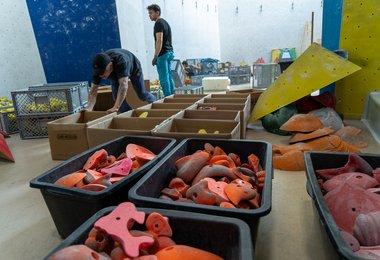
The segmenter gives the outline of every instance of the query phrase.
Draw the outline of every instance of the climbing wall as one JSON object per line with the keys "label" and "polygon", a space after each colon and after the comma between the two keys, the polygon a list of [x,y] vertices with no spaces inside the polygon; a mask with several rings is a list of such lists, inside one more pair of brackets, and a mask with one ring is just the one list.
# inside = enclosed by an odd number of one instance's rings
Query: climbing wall
{"label": "climbing wall", "polygon": [[332,83],[360,70],[360,67],[326,49],[321,47],[319,44],[313,43],[310,47],[285,70],[274,83],[261,94],[253,110],[249,122],[252,122],[274,111]]}
{"label": "climbing wall", "polygon": [[57,0],[53,1],[49,0],[26,0],[28,9],[40,55],[46,78],[48,83],[73,81],[91,80],[92,75],[91,66],[92,57],[95,53],[112,48],[120,48],[120,38],[115,0]]}
{"label": "climbing wall", "polygon": [[380,0],[345,0],[343,8],[342,24],[340,44],[340,48],[348,51],[349,60],[361,67],[361,70],[343,79],[337,83],[336,94],[338,101],[338,105],[337,110],[343,113],[346,118],[360,119],[364,110],[366,97],[370,91],[380,91],[380,12]]}

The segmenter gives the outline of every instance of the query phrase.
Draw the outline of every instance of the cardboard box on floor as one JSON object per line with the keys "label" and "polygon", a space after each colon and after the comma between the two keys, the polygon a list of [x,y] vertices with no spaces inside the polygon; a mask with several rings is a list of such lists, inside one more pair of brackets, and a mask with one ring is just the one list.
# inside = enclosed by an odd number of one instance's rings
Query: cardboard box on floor
{"label": "cardboard box on floor", "polygon": [[244,89],[246,90],[241,90],[227,91],[226,95],[227,94],[234,95],[248,94],[250,95],[251,103],[251,111],[250,111],[251,113],[257,101],[260,96],[264,91],[265,90],[248,89]]}
{"label": "cardboard box on floor", "polygon": [[207,96],[209,94],[174,94],[170,96],[167,96],[167,98],[175,98],[173,99],[180,98],[194,98],[201,99]]}
{"label": "cardboard box on floor", "polygon": [[186,119],[197,119],[218,120],[226,120],[235,121],[240,123],[240,111],[225,111],[221,110],[215,111],[207,110],[184,110],[180,112],[173,116],[173,118]]}
{"label": "cardboard box on floor", "polygon": [[199,101],[201,99],[195,98],[164,98],[163,101],[163,103],[186,103],[191,104]]}
{"label": "cardboard box on floor", "polygon": [[248,121],[250,114],[250,106],[251,106],[249,98],[248,97],[246,98],[204,98],[202,103],[210,103],[229,104],[246,104],[245,111],[245,116],[247,120]]}
{"label": "cardboard box on floor", "polygon": [[[178,119],[174,118],[174,119],[167,120],[153,130],[152,131],[153,136],[169,137],[177,139],[179,141],[186,138],[207,138],[230,139],[240,139],[240,123],[235,121],[221,120],[192,119]],[[201,129],[206,130],[207,134],[201,134],[197,132]],[[213,133],[216,131],[220,132],[217,134]]]}
{"label": "cardboard box on floor", "polygon": [[220,110],[235,111],[240,111],[240,120],[241,124],[240,127],[241,127],[240,131],[241,135],[241,139],[245,139],[246,130],[246,126],[249,118],[249,114],[247,117],[246,115],[248,108],[247,104],[245,103],[238,104],[230,103],[232,104],[218,103],[198,103],[200,104],[195,104],[188,109],[194,110],[198,110],[212,108],[216,108],[216,111]]}
{"label": "cardboard box on floor", "polygon": [[89,147],[87,140],[87,127],[88,127],[97,122],[98,119],[103,120],[111,119],[112,117],[116,116],[116,113],[109,114],[104,111],[81,111],[81,112],[47,123],[49,143],[50,143],[51,156],[53,160],[65,160],[71,157],[87,150]]}
{"label": "cardboard box on floor", "polygon": [[163,100],[159,100],[159,101],[143,106],[138,109],[167,109],[178,110],[185,109],[193,105],[195,103],[167,103],[159,102]]}
{"label": "cardboard box on floor", "polygon": [[[103,87],[99,88],[97,96],[97,100],[94,107],[94,111],[105,111],[112,107],[114,105],[114,101],[112,97],[112,93],[111,86],[105,86],[107,87]],[[141,101],[138,97],[131,83],[131,81],[128,81],[127,100],[128,104],[133,108],[137,108],[145,105],[149,103],[147,102]],[[148,80],[144,80],[145,88],[145,90],[149,92],[150,90],[150,81]]]}
{"label": "cardboard box on floor", "polygon": [[136,109],[129,111],[119,114],[118,117],[139,117],[142,113],[146,112],[148,113],[147,118],[157,118],[155,117],[164,118],[168,118],[180,112],[182,110],[168,109]]}
{"label": "cardboard box on floor", "polygon": [[145,118],[125,117],[121,117],[117,116],[111,119],[99,121],[95,124],[87,128],[87,136],[89,147],[92,148],[98,145],[121,136],[128,135],[151,135],[151,131],[158,125],[167,118]]}

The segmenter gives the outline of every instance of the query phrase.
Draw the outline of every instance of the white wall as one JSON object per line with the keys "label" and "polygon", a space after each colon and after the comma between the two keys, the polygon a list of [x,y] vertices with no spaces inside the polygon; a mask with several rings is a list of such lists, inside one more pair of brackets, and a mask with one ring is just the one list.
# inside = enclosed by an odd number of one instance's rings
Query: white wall
{"label": "white wall", "polygon": [[[311,13],[315,11],[314,38],[314,42],[321,38],[322,18],[322,13],[321,0],[233,0],[219,0],[219,27],[220,33],[221,55],[222,60],[238,63],[242,60],[250,64],[255,61],[260,57],[264,58],[266,62],[270,62],[271,54],[271,50],[275,49],[291,47],[296,47],[297,57],[306,49],[306,45],[310,43],[310,33]],[[309,33],[305,26],[309,22]]]}
{"label": "white wall", "polygon": [[[154,79],[158,78],[156,68],[151,65],[151,61],[154,54],[154,43],[153,32],[154,22],[150,21],[146,7],[152,3],[156,3],[161,7],[162,13],[161,17],[168,21],[172,30],[172,38],[175,58],[182,60],[189,58],[207,58],[207,57],[220,59],[220,47],[218,23],[218,7],[215,13],[215,6],[217,6],[217,0],[183,0],[159,0],[155,1],[149,0],[144,0],[143,10],[145,37],[147,52],[147,57],[148,71],[149,79]],[[209,8],[207,9],[207,4]]]}
{"label": "white wall", "polygon": [[32,84],[45,83],[46,81],[36,42],[27,7],[25,1],[1,0],[0,3],[0,11],[1,9],[0,22],[1,26],[0,33],[0,96],[6,96],[10,99],[10,91],[22,88]]}
{"label": "white wall", "polygon": [[[148,70],[148,66],[146,56],[147,56],[147,52],[145,44],[145,36],[143,20],[146,13],[142,12],[143,8],[143,4],[142,1],[130,0],[116,0],[117,11],[118,15],[119,30],[121,43],[121,47],[130,51],[135,54],[140,61],[142,65],[143,71],[145,74]],[[148,78],[148,75],[143,75],[147,78]]]}

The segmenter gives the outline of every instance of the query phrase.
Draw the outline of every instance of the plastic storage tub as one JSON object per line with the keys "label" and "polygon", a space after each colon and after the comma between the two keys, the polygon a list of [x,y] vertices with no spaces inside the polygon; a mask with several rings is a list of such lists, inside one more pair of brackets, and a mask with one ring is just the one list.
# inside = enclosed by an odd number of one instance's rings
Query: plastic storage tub
{"label": "plastic storage tub", "polygon": [[[313,201],[314,210],[317,212],[320,218],[320,226],[322,235],[329,237],[329,242],[323,244],[332,259],[363,259],[352,252],[351,248],[347,246],[346,242],[341,235],[338,227],[326,203],[323,195],[319,187],[315,170],[320,169],[343,167],[348,160],[349,153],[338,153],[316,152],[305,153],[305,160],[307,180],[307,191]],[[366,160],[374,168],[380,167],[380,155],[372,154],[360,154],[360,156]]]}
{"label": "plastic storage tub", "polygon": [[[159,209],[137,208],[140,211],[144,211],[147,215],[153,212],[157,212],[168,218],[173,231],[173,239],[176,243],[196,247],[211,252],[220,256],[227,260],[249,260],[254,259],[254,254],[247,224],[237,219],[194,213],[190,213],[184,214],[183,212]],[[75,231],[46,257],[46,259],[55,252],[70,245],[83,244],[97,219],[113,211],[114,207],[109,207],[100,211],[93,216]],[[135,226],[139,226],[136,222]]]}
{"label": "plastic storage tub", "polygon": [[[139,206],[147,207],[171,209],[202,213],[220,216],[235,217],[247,222],[251,227],[255,227],[259,218],[268,214],[271,209],[272,185],[273,168],[272,167],[272,149],[271,144],[263,141],[239,140],[200,139],[199,139],[185,139],[179,144],[162,160],[143,177],[129,192],[129,199],[134,202]],[[165,200],[159,198],[162,189],[168,187],[170,180],[176,176],[175,161],[183,156],[192,154],[198,150],[203,150],[206,141],[214,146],[219,146],[227,152],[235,152],[245,161],[248,156],[253,153],[259,157],[261,164],[266,172],[266,177],[262,194],[261,195],[261,206],[257,209],[239,209],[223,208],[215,206],[211,206],[178,202]]]}
{"label": "plastic storage tub", "polygon": [[[127,201],[127,193],[130,187],[160,160],[164,157],[164,155],[175,145],[175,140],[171,139],[140,136],[124,136],[100,145],[71,158],[30,181],[30,187],[40,189],[40,190],[59,233],[62,237],[66,237],[97,211],[108,206],[118,205],[120,202]],[[89,157],[96,151],[100,149],[105,149],[109,154],[118,155],[125,151],[125,146],[130,143],[134,143],[143,146],[147,148],[157,155],[155,159],[146,164],[132,174],[129,175],[122,180],[99,192],[95,192],[78,189],[58,186],[53,183],[63,176],[81,169]]]}

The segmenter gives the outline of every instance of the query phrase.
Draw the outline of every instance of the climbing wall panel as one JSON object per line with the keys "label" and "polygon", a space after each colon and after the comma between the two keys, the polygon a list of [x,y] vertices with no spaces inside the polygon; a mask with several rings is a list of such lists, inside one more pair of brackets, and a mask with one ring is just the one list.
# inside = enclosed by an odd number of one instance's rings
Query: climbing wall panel
{"label": "climbing wall panel", "polygon": [[363,68],[362,70],[337,82],[336,95],[338,102],[337,110],[343,113],[346,118],[350,118],[359,119],[362,115],[365,105],[366,97],[370,91],[380,91],[380,0],[345,0],[343,7],[342,25],[340,43],[340,48],[348,51],[349,60]]}
{"label": "climbing wall panel", "polygon": [[254,108],[249,122],[252,122],[268,114],[309,94],[343,78],[359,70],[360,67],[328,50],[315,43],[313,43],[309,48],[286,69],[280,76],[266,91],[262,93]]}

